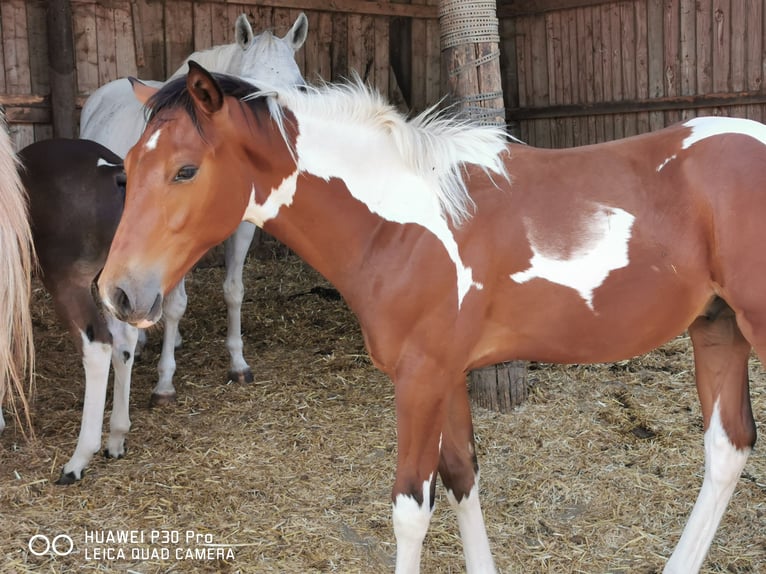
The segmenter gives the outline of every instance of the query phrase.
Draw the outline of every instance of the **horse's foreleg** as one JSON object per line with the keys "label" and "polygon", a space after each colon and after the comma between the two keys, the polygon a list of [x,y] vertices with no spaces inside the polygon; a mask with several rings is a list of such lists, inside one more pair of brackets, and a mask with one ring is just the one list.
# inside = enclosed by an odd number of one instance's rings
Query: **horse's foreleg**
{"label": "horse's foreleg", "polygon": [[158,382],[153,389],[150,401],[151,406],[163,406],[172,404],[176,402],[176,391],[173,385],[173,377],[176,369],[175,354],[176,344],[179,340],[179,323],[186,309],[187,303],[187,295],[185,289],[185,280],[181,279],[177,286],[170,291],[163,301],[164,328],[162,349],[158,365]]}
{"label": "horse's foreleg", "polygon": [[448,405],[448,413],[443,425],[439,471],[447,491],[447,497],[452,507],[456,511],[468,574],[483,573],[494,573],[495,569],[480,505],[478,478],[478,466],[475,453],[473,431],[468,393],[465,383],[461,383],[453,389]]}
{"label": "horse's foreleg", "polygon": [[85,373],[85,391],[83,412],[79,436],[75,450],[71,458],[64,466],[57,484],[70,484],[82,478],[83,470],[89,463],[94,453],[100,449],[101,437],[111,354],[111,344],[103,340],[93,339],[90,333],[81,332],[82,342],[82,360]]}
{"label": "horse's foreleg", "polygon": [[750,406],[748,376],[748,358],[751,346],[741,333],[730,307],[716,310],[710,317],[700,317],[690,326],[689,331],[694,348],[696,381],[702,408],[704,426],[705,470],[702,487],[679,542],[664,569],[664,573],[690,573],[699,571],[756,438],[755,426]]}
{"label": "horse's foreleg", "polygon": [[397,418],[397,464],[396,477],[392,493],[393,507],[393,523],[397,546],[396,565],[397,574],[418,573],[423,543],[433,511],[436,475],[439,462],[441,433],[445,414],[447,389],[443,374],[434,368],[430,369],[421,365],[415,372],[400,373],[395,380],[395,391]]}
{"label": "horse's foreleg", "polygon": [[121,458],[125,452],[125,438],[131,426],[129,415],[129,403],[132,367],[134,361],[136,344],[138,336],[138,329],[113,317],[108,314],[107,322],[113,338],[111,362],[114,370],[114,380],[113,405],[110,420],[110,430],[104,455],[110,458]]}
{"label": "horse's foreleg", "polygon": [[242,278],[244,263],[256,228],[253,224],[243,221],[225,243],[226,276],[223,285],[224,298],[227,306],[227,314],[228,324],[226,344],[230,357],[230,367],[228,375],[228,380],[236,382],[253,382],[253,374],[243,355],[243,344],[241,332],[241,309],[244,293],[244,288]]}

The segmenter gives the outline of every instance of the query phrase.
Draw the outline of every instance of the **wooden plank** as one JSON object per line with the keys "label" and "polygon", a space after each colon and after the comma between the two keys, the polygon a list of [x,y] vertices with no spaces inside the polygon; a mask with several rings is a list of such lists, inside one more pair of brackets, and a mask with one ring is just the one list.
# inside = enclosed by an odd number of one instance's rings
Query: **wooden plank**
{"label": "wooden plank", "polygon": [[[411,22],[411,52],[412,58],[410,103],[413,110],[419,111],[427,107],[428,103],[426,96],[426,62],[425,57],[427,45],[426,30],[426,24],[424,19],[413,19]],[[412,0],[412,5],[424,5],[426,0]],[[349,35],[349,43],[353,42],[351,34]]]}
{"label": "wooden plank", "polygon": [[[647,28],[648,22],[647,5],[644,3],[637,3],[633,6],[635,13],[634,17],[635,27],[635,59],[636,97],[640,99],[645,99],[649,97],[648,58],[648,33]],[[644,133],[650,131],[650,124],[648,112],[640,112],[636,114],[636,133]]]}
{"label": "wooden plank", "polygon": [[[664,54],[665,84],[665,96],[675,96],[681,94],[681,75],[680,52],[681,41],[680,28],[680,0],[674,0],[664,3],[663,16]],[[664,114],[666,126],[680,120],[680,112],[672,111]]]}
{"label": "wooden plank", "polygon": [[[600,9],[596,7],[589,8],[594,50],[593,57],[593,80],[594,102],[604,101],[603,62],[603,57],[602,53],[604,49],[600,15]],[[603,116],[596,116],[595,122],[594,142],[600,142],[605,141],[605,121]]]}
{"label": "wooden plank", "polygon": [[517,62],[517,93],[518,107],[526,107],[532,105],[529,96],[531,89],[531,72],[530,68],[531,50],[531,41],[529,37],[528,23],[528,19],[524,18],[520,18],[515,21],[516,34],[514,38],[516,46]]}
{"label": "wooden plank", "polygon": [[192,2],[188,0],[168,0],[165,4],[165,63],[166,75],[172,74],[193,51],[193,41]]}
{"label": "wooden plank", "polygon": [[[622,43],[621,39],[622,35],[622,28],[620,8],[620,4],[615,3],[608,6],[610,19],[610,28],[612,51],[612,57],[611,61],[612,71],[612,91],[614,100],[618,101],[624,99],[622,70],[623,66]],[[624,133],[623,118],[617,114],[613,119],[614,138],[617,139],[624,137]]]}
{"label": "wooden plank", "polygon": [[[11,94],[29,93],[31,89],[31,76],[29,68],[29,47],[27,41],[27,19],[26,6],[24,0],[4,0],[1,5],[0,23],[3,30],[3,50],[5,58],[6,74],[6,91]],[[34,127],[30,124],[17,123],[9,126],[9,133],[15,149],[18,150],[34,142]]]}
{"label": "wooden plank", "polygon": [[99,87],[117,78],[116,65],[115,28],[112,8],[108,8],[98,3],[95,11],[96,31],[98,74],[98,81]]}
{"label": "wooden plank", "polygon": [[[446,92],[446,80],[442,79],[440,28],[439,21],[429,19],[425,21],[426,31],[426,45],[425,66],[426,70],[425,83],[425,97],[426,105],[432,105],[438,102]],[[428,0],[429,4],[434,5],[438,5],[438,0]]]}
{"label": "wooden plank", "polygon": [[759,105],[766,104],[766,93],[759,91],[749,91],[745,92],[731,92],[657,98],[644,100],[630,100],[562,105],[541,106],[521,108],[516,108],[508,111],[516,118],[520,120],[533,120],[549,118],[579,117],[591,114],[614,115],[655,111],[678,110],[689,110],[689,114],[697,114],[696,110],[704,108],[739,106],[743,105]]}
{"label": "wooden plank", "polygon": [[[535,106],[545,105],[550,101],[550,97],[547,82],[548,73],[547,68],[549,64],[546,56],[547,52],[545,46],[545,22],[542,16],[530,18],[532,89],[531,100]],[[551,147],[551,134],[550,123],[543,121],[535,123],[534,145],[545,147]]]}
{"label": "wooden plank", "polygon": [[554,104],[565,104],[563,92],[564,87],[563,74],[563,61],[560,22],[560,13],[551,13],[544,16],[546,32],[546,40],[548,64],[548,79],[550,98],[550,102]]}
{"label": "wooden plank", "polygon": [[[372,17],[373,21],[374,36],[373,47],[373,62],[374,66],[373,73],[374,77],[373,84],[385,97],[389,92],[389,76],[390,72],[389,51],[389,18],[381,16]],[[426,100],[431,102],[428,90],[431,78],[427,73],[432,73],[431,66],[427,66],[426,89]]]}
{"label": "wooden plank", "polygon": [[[602,101],[609,102],[614,100],[614,94],[612,61],[614,54],[612,47],[612,39],[610,10],[608,6],[600,6],[598,12],[599,21],[601,30],[601,36],[603,49],[601,50],[602,72],[603,97]],[[603,117],[604,129],[602,142],[614,139],[614,118],[610,117]]]}
{"label": "wooden plank", "polygon": [[[664,57],[663,0],[648,0],[647,5],[646,27],[645,31],[647,60],[647,95],[639,97],[655,98],[662,97],[665,93],[665,70],[663,58]],[[650,112],[648,119],[649,123],[648,130],[654,130],[659,129],[665,125],[664,114],[660,112]]]}
{"label": "wooden plank", "polygon": [[135,76],[138,72],[136,63],[135,36],[133,25],[133,19],[131,13],[131,6],[129,1],[124,0],[114,7],[115,43],[115,53],[116,77],[123,77],[131,75]]}
{"label": "wooden plank", "polygon": [[[593,28],[590,8],[578,8],[577,13],[577,32],[578,40],[581,44],[581,48],[578,53],[578,65],[580,81],[580,96],[584,102],[591,103],[595,102],[594,91],[594,61]],[[583,123],[582,143],[595,143],[595,116],[589,116]]]}
{"label": "wooden plank", "polygon": [[[221,10],[219,5],[211,5],[210,20],[211,47],[217,46],[234,42],[234,23],[230,18],[227,10]],[[254,28],[254,33],[258,33],[264,28],[271,27],[271,9],[269,9],[269,17],[266,24],[260,21],[263,18],[260,10],[255,11],[256,16],[251,24]]]}
{"label": "wooden plank", "polygon": [[522,16],[539,15],[547,12],[586,7],[597,7],[600,5],[612,3],[615,0],[513,0],[509,2],[504,2],[498,6],[498,17],[503,18],[510,18]]}
{"label": "wooden plank", "polygon": [[141,25],[141,35],[143,43],[144,64],[138,66],[139,77],[146,79],[163,80],[176,69],[166,70],[164,37],[165,15],[162,3],[151,0],[135,0],[133,8],[137,8]]}
{"label": "wooden plank", "polygon": [[698,0],[696,14],[696,28],[695,32],[696,36],[696,93],[711,93],[713,89],[712,58],[713,57],[712,34],[712,0]]}
{"label": "wooden plank", "polygon": [[212,4],[205,2],[195,2],[193,8],[193,51],[203,50],[212,47],[214,43],[213,39]]}
{"label": "wooden plank", "polygon": [[[637,84],[637,39],[635,17],[635,7],[633,3],[624,2],[619,5],[620,15],[622,72],[623,99],[637,99]],[[635,135],[638,133],[637,124],[637,118],[635,114],[628,114],[623,121],[623,137]]]}
{"label": "wooden plank", "polygon": [[[696,81],[697,77],[696,38],[696,0],[680,0],[680,59],[681,62],[680,95],[691,95],[695,94],[697,90]],[[682,119],[688,119],[690,115],[682,112]]]}
{"label": "wooden plank", "polygon": [[[729,0],[713,0],[712,11],[713,15],[712,30],[713,34],[712,43],[712,88],[716,93],[732,89],[731,82],[733,75],[732,65],[742,66],[744,49],[740,31],[744,30],[743,21],[738,22],[742,26],[735,35],[740,38],[739,44],[740,50],[736,53],[739,58],[739,63],[735,64],[732,52],[734,48],[732,33],[732,6]],[[741,0],[735,0],[734,4],[741,5]],[[739,72],[741,78],[742,70],[741,66]]]}
{"label": "wooden plank", "polygon": [[332,67],[332,81],[338,81],[348,76],[349,71],[348,56],[348,16],[344,14],[334,14],[332,22],[333,24],[333,40],[331,57]]}
{"label": "wooden plank", "polygon": [[[577,69],[577,64],[576,60],[577,48],[576,28],[573,30],[573,11],[569,10],[562,13],[561,24],[561,41],[563,52],[562,72],[564,85],[563,93],[564,103],[574,103],[578,101],[577,87],[578,83],[576,79]],[[558,123],[561,131],[562,143],[563,147],[571,147],[575,145],[574,121],[563,121]]]}
{"label": "wooden plank", "polygon": [[[318,14],[317,18],[318,24],[313,33],[310,26],[308,37],[314,35],[318,40],[318,54],[316,55],[318,60],[313,76],[329,81],[332,77],[332,60],[331,55],[333,47],[334,38],[333,33],[333,20],[331,15],[327,12],[323,12]],[[306,47],[307,54],[308,59],[308,47]]]}

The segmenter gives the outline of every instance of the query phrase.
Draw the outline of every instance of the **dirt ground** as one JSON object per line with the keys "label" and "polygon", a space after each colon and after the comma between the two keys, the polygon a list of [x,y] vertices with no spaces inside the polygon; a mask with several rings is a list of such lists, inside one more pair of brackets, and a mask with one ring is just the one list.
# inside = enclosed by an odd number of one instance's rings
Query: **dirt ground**
{"label": "dirt ground", "polygon": [[[37,388],[34,404],[35,442],[26,443],[12,422],[0,438],[0,573],[49,572],[226,573],[392,572],[395,552],[390,500],[395,458],[395,426],[392,383],[370,365],[354,318],[322,278],[293,256],[282,255],[248,263],[243,321],[246,355],[256,376],[253,385],[226,384],[225,309],[221,294],[222,268],[199,269],[188,278],[189,308],[181,326],[185,344],[176,352],[178,403],[174,408],[147,409],[149,395],[155,380],[161,333],[150,333],[150,346],[134,370],[128,455],[119,461],[96,456],[82,482],[66,487],[53,484],[76,444],[84,392],[80,362],[38,283],[35,292]],[[579,366],[531,365],[529,401],[509,415],[474,409],[484,514],[498,570],[507,573],[659,573],[679,536],[702,482],[703,460],[701,417],[694,387],[689,340],[681,336],[648,356],[611,365]],[[766,572],[766,463],[761,447],[750,458],[702,572]],[[437,489],[436,508],[424,549],[423,573],[448,573],[465,571],[456,523],[441,489]],[[751,366],[755,419],[764,419],[766,379],[758,361]],[[46,538],[57,552],[43,552]]]}

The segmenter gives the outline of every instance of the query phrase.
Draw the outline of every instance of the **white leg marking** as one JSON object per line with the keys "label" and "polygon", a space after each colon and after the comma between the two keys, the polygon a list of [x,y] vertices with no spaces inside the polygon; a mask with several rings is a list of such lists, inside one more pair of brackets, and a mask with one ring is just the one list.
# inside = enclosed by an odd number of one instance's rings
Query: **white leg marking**
{"label": "white leg marking", "polygon": [[125,452],[125,438],[131,426],[129,415],[129,403],[132,368],[134,361],[136,344],[138,336],[138,329],[111,316],[106,313],[106,320],[113,338],[112,355],[112,364],[114,371],[114,381],[113,404],[110,420],[110,428],[106,450],[108,455],[115,458],[123,456]]}
{"label": "white leg marking", "polygon": [[104,343],[90,341],[85,334],[81,332],[83,347],[83,355],[82,359],[85,372],[85,395],[81,427],[75,451],[70,459],[64,466],[64,473],[73,473],[76,479],[80,479],[84,468],[88,465],[94,453],[98,451],[101,443],[101,437],[111,354],[111,346]]}
{"label": "white leg marking", "polygon": [[574,245],[564,246],[536,231],[532,221],[525,221],[528,236],[533,255],[527,270],[511,274],[509,278],[518,283],[523,283],[535,278],[541,278],[577,291],[591,310],[593,310],[593,293],[606,279],[611,271],[625,267],[629,263],[628,248],[635,217],[622,209],[599,205],[587,222],[588,228],[584,229]]}
{"label": "white leg marking", "polygon": [[243,344],[241,330],[241,309],[244,293],[244,288],[242,276],[245,259],[256,228],[250,222],[241,222],[234,234],[226,242],[225,248],[226,270],[226,275],[223,285],[224,298],[227,308],[228,327],[227,332],[226,344],[230,357],[230,373],[244,373],[250,369],[243,355]]}
{"label": "white leg marking", "polygon": [[704,560],[715,533],[749,455],[751,449],[738,450],[732,445],[721,423],[719,405],[716,401],[709,427],[704,436],[705,452],[705,471],[703,483],[693,510],[687,522],[680,540],[664,569],[664,574],[677,574],[698,572]]}
{"label": "white leg marking", "polygon": [[479,495],[479,478],[478,473],[475,478],[474,485],[468,495],[458,502],[451,490],[447,492],[447,497],[450,504],[456,512],[466,563],[467,574],[477,574],[494,573],[496,570],[491,552],[481,509]]}
{"label": "white leg marking", "polygon": [[179,336],[179,323],[186,309],[187,303],[187,295],[185,291],[185,282],[182,278],[177,286],[170,291],[163,301],[163,313],[164,321],[163,344],[160,358],[158,364],[158,381],[152,392],[156,395],[173,396],[177,393],[172,381],[176,368],[176,364],[174,356],[176,342]]}
{"label": "white leg marking", "polygon": [[423,503],[419,505],[413,497],[401,494],[396,497],[393,506],[393,523],[397,545],[396,574],[415,574],[419,572],[423,541],[427,532],[432,514],[430,496],[431,486],[433,475],[428,480],[424,481],[422,493]]}

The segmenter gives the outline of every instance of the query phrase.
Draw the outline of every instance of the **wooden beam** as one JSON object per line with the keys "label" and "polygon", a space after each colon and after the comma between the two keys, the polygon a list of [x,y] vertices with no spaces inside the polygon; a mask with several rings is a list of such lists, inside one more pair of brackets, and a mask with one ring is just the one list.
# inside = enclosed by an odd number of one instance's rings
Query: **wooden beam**
{"label": "wooden beam", "polygon": [[513,121],[553,118],[579,117],[593,115],[602,115],[691,109],[707,107],[724,107],[740,105],[766,104],[766,93],[752,92],[720,93],[623,101],[549,106],[541,107],[512,108],[507,110],[507,117]]}
{"label": "wooden beam", "polygon": [[[414,4],[399,4],[381,0],[217,0],[212,3],[222,4],[251,5],[265,7],[311,11],[340,13],[360,15],[369,15],[399,17],[422,19],[438,19],[438,6],[434,5]],[[70,0],[72,4],[103,4],[110,0]]]}
{"label": "wooden beam", "polygon": [[75,63],[71,8],[69,0],[49,0],[47,9],[48,49],[48,60],[50,77],[52,133],[54,137],[70,138],[74,137],[76,132],[75,111]]}
{"label": "wooden beam", "polygon": [[503,0],[499,0],[497,12],[499,18],[514,18],[519,16],[541,14],[550,11],[556,11],[582,7],[593,6],[609,3],[614,3],[616,0]]}

